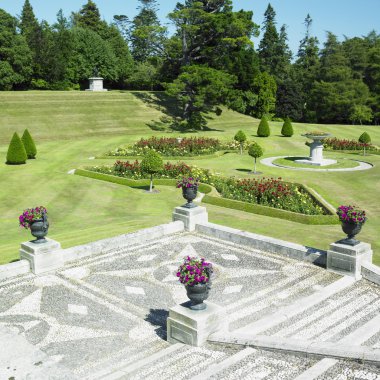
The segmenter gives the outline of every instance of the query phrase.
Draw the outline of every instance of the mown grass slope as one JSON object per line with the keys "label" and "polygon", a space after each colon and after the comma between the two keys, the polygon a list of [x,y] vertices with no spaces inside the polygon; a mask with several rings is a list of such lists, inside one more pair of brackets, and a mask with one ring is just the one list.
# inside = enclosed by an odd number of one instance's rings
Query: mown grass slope
{"label": "mown grass slope", "polygon": [[[177,111],[174,103],[161,94],[122,92],[95,93],[83,92],[4,92],[0,93],[0,157],[0,264],[17,259],[20,242],[30,239],[30,233],[18,227],[18,216],[24,208],[42,205],[48,207],[50,224],[49,236],[59,241],[66,247],[120,234],[170,221],[173,208],[184,202],[178,189],[159,185],[160,194],[148,194],[142,189],[136,189],[66,174],[72,169],[88,165],[113,164],[110,160],[89,160],[89,157],[97,156],[120,145],[131,143],[145,136],[179,135],[178,132],[153,131],[148,126],[166,113],[173,114]],[[299,172],[263,166],[259,163],[257,169],[265,176],[282,177],[287,180],[303,183],[313,188],[334,206],[353,203],[367,210],[369,219],[360,235],[361,240],[372,243],[375,254],[375,262],[380,264],[380,168],[380,156],[371,155],[364,157],[358,154],[327,153],[329,157],[360,159],[373,163],[375,167],[369,171],[336,173]],[[289,139],[280,136],[282,123],[270,123],[272,135],[268,138],[256,138],[258,120],[224,109],[222,116],[209,118],[209,130],[198,134],[230,141],[239,129],[244,130],[250,140],[256,140],[265,150],[264,157],[285,155],[296,156],[307,156],[308,152],[302,132],[320,129],[326,131],[339,138],[357,139],[363,131],[368,131],[374,144],[380,145],[380,126],[308,125],[293,123],[295,135]],[[283,220],[207,205],[210,221],[327,250],[329,243],[343,237],[340,226],[309,226]],[[37,145],[38,153],[36,160],[28,160],[27,164],[15,167],[5,165],[5,157],[10,139],[16,130],[21,135],[25,128],[29,129]],[[221,174],[242,177],[249,177],[248,169],[253,169],[253,160],[248,155],[229,154],[211,159],[191,160],[191,164],[209,168]]]}

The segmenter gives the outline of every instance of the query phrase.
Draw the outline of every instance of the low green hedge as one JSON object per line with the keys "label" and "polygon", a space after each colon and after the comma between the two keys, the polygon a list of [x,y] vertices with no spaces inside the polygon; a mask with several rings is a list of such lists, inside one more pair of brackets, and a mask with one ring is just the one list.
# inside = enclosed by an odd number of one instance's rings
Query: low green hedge
{"label": "low green hedge", "polygon": [[[135,180],[116,176],[102,173],[99,173],[87,170],[81,169],[76,169],[74,174],[89,178],[105,181],[130,187],[134,188],[149,187],[150,183],[150,179]],[[175,187],[177,180],[175,179],[166,179],[154,178],[154,185],[171,186]],[[210,185],[204,184],[200,184],[199,191],[206,194],[210,193],[213,189]]]}
{"label": "low green hedge", "polygon": [[[202,202],[214,205],[243,211],[292,221],[298,223],[314,225],[324,225],[339,224],[339,220],[329,207],[311,193],[305,185],[296,184],[303,187],[313,198],[318,204],[330,213],[330,215],[305,215],[288,211],[260,205],[228,199],[216,196],[217,192],[213,187],[207,184],[200,184],[199,191],[206,194],[203,198]],[[80,169],[76,169],[74,174],[90,178],[105,181],[134,188],[149,187],[150,182],[148,179],[144,180],[136,180]],[[173,179],[155,179],[154,182],[156,185],[169,186],[175,186],[177,180]]]}
{"label": "low green hedge", "polygon": [[[222,150],[224,151],[219,151],[213,154],[208,155],[188,156],[162,156],[163,160],[176,160],[181,161],[186,160],[194,160],[207,159],[216,158],[224,155],[230,153],[239,153],[239,151],[235,150]],[[139,160],[143,159],[144,156],[117,156],[102,155],[94,157],[97,159],[104,159],[125,160]]]}
{"label": "low green hedge", "polygon": [[205,195],[202,200],[202,202],[214,205],[256,214],[288,220],[299,223],[314,225],[324,225],[339,224],[338,218],[334,215],[306,215],[293,212],[256,204],[228,199],[209,195]]}

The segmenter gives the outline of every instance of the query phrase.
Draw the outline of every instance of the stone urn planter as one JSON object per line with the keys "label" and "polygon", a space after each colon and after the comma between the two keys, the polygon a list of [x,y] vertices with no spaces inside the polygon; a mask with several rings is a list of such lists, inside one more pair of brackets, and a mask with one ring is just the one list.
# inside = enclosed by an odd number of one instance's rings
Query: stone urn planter
{"label": "stone urn planter", "polygon": [[197,206],[197,205],[193,203],[193,200],[196,198],[197,194],[198,187],[196,186],[192,186],[190,187],[182,187],[182,193],[187,202],[183,207],[189,208],[193,208]]}
{"label": "stone urn planter", "polygon": [[211,263],[206,262],[204,258],[199,259],[199,258],[187,256],[185,259],[183,264],[179,266],[177,273],[179,280],[185,287],[190,303],[189,308],[193,310],[205,310],[208,305],[203,302],[208,298],[211,287],[211,276],[213,271]]}
{"label": "stone urn planter", "polygon": [[352,246],[354,246],[360,243],[360,241],[355,239],[355,236],[360,233],[362,226],[365,222],[365,219],[364,221],[360,223],[346,222],[342,222],[342,228],[343,232],[347,235],[347,238],[341,240],[340,243],[345,244]]}
{"label": "stone urn planter", "polygon": [[177,181],[176,187],[178,188],[182,188],[182,193],[183,197],[187,200],[187,203],[182,207],[189,208],[193,208],[198,206],[193,203],[193,201],[197,195],[198,185],[199,187],[199,181],[197,178],[189,177],[183,177],[183,178]]}
{"label": "stone urn planter", "polygon": [[47,217],[47,211],[45,207],[39,206],[40,207],[31,208],[24,210],[22,214],[19,217],[19,222],[20,226],[26,229],[30,229],[31,233],[36,239],[36,240],[31,241],[36,244],[39,244],[47,242],[45,238],[48,232],[49,224]]}
{"label": "stone urn planter", "polygon": [[355,236],[360,232],[363,225],[367,220],[365,211],[358,208],[358,207],[350,205],[347,206],[343,205],[338,207],[337,214],[341,222],[342,230],[347,236],[347,238],[341,240],[340,243],[352,246],[354,246],[360,243],[360,241],[356,240]]}
{"label": "stone urn planter", "polygon": [[198,284],[191,286],[187,285],[185,286],[187,294],[187,297],[191,300],[190,309],[195,310],[202,310],[206,309],[207,305],[202,302],[207,299],[209,295],[209,291],[211,287],[209,284]]}
{"label": "stone urn planter", "polygon": [[37,239],[33,241],[33,243],[37,244],[44,243],[47,241],[45,237],[48,233],[49,224],[46,216],[45,214],[45,218],[41,219],[38,219],[32,222],[30,225],[31,234]]}

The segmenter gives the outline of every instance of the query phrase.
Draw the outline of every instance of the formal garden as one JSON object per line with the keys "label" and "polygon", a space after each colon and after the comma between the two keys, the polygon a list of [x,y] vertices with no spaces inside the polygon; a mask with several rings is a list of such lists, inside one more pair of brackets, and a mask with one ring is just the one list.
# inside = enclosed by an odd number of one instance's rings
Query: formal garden
{"label": "formal garden", "polygon": [[[362,240],[371,243],[375,253],[374,262],[380,263],[378,231],[380,226],[378,198],[379,176],[377,146],[380,139],[380,132],[377,126],[312,125],[292,122],[293,133],[289,138],[282,135],[283,121],[269,121],[270,135],[266,137],[257,137],[260,120],[225,109],[221,116],[210,119],[208,131],[181,133],[172,130],[158,131],[151,129],[151,121],[163,118],[165,109],[144,102],[139,93],[114,91],[108,93],[42,92],[4,93],[0,95],[3,111],[0,116],[2,165],[0,175],[2,185],[0,263],[6,263],[17,259],[19,243],[30,238],[29,233],[18,227],[18,217],[23,209],[43,204],[49,211],[50,236],[67,247],[163,223],[169,221],[174,207],[183,204],[182,193],[175,187],[177,178],[190,175],[199,178],[201,183],[199,190],[205,194],[203,201],[213,222],[323,249],[330,243],[344,236],[334,209],[343,204],[353,204],[367,211],[368,220],[360,235]],[[364,161],[374,165],[371,170],[338,172],[307,172],[264,166],[260,159],[276,156],[308,157],[308,148],[304,134],[321,128],[333,137],[325,148],[325,155],[336,159],[347,168],[352,160]],[[22,137],[26,128],[37,146],[35,159],[27,159],[23,165],[5,165],[10,140],[16,131]],[[148,192],[151,173],[141,170],[142,153],[151,147],[162,154],[163,168],[153,174],[154,193]],[[366,131],[372,139],[364,155],[361,143],[353,144]],[[256,163],[256,175],[254,171],[255,156],[247,154],[252,143],[262,148]],[[241,153],[239,139],[234,139],[240,130],[245,134]]]}

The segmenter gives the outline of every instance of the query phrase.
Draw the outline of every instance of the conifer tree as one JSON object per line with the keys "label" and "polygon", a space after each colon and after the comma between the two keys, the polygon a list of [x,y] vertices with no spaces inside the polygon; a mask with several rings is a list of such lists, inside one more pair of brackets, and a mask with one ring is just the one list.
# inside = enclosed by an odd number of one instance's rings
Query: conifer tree
{"label": "conifer tree", "polygon": [[27,159],[27,155],[23,144],[17,132],[15,132],[10,143],[7,154],[6,160],[6,164],[11,165],[18,165],[25,164]]}
{"label": "conifer tree", "polygon": [[281,134],[285,137],[291,137],[294,133],[293,129],[292,124],[289,118],[286,118],[284,122],[282,127]]}
{"label": "conifer tree", "polygon": [[269,124],[266,117],[264,116],[263,116],[258,127],[257,132],[257,136],[260,137],[269,137],[270,135],[270,129]]}
{"label": "conifer tree", "polygon": [[21,139],[22,142],[24,146],[27,156],[28,159],[35,159],[37,152],[37,151],[34,140],[33,139],[28,130],[26,128]]}

